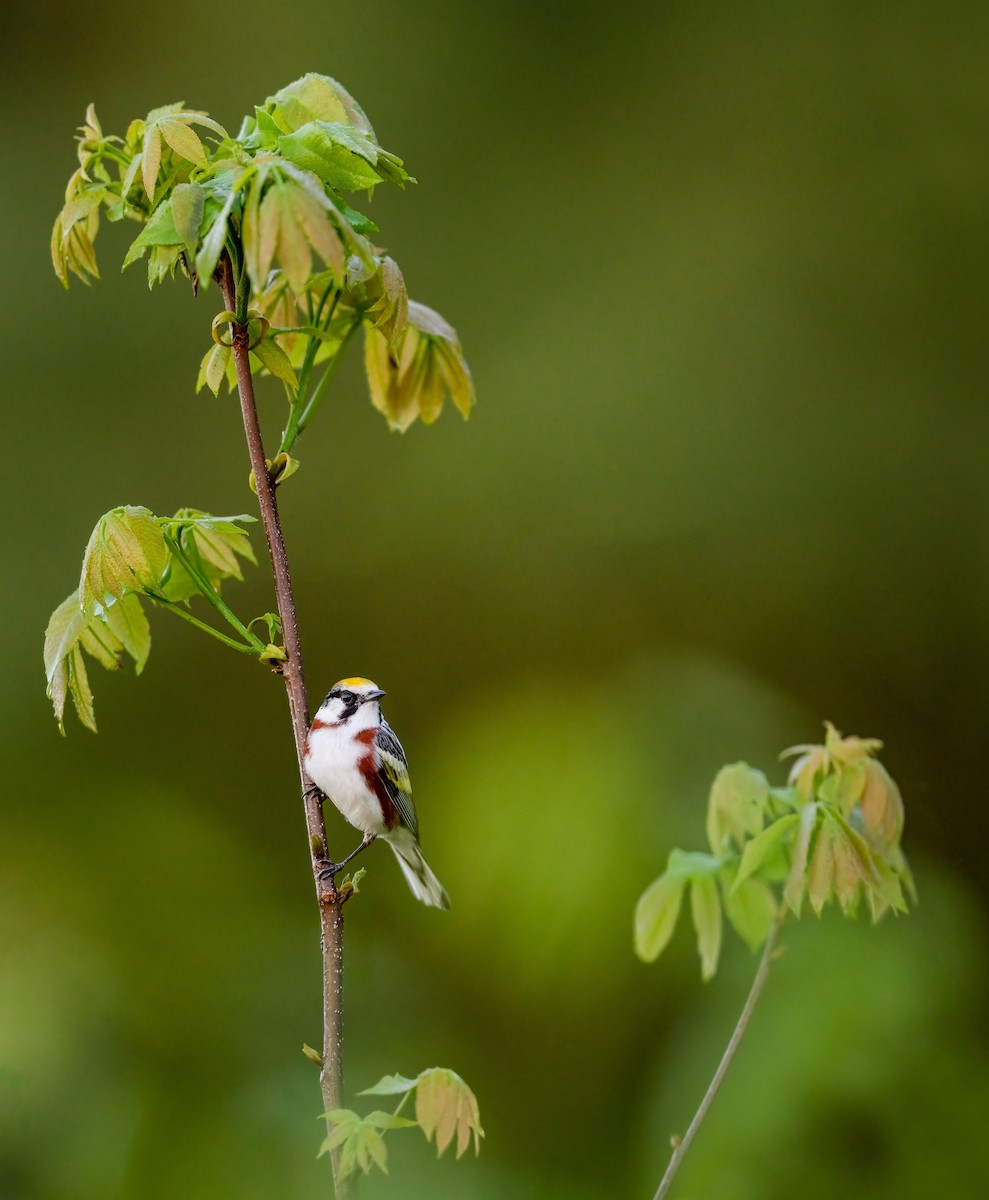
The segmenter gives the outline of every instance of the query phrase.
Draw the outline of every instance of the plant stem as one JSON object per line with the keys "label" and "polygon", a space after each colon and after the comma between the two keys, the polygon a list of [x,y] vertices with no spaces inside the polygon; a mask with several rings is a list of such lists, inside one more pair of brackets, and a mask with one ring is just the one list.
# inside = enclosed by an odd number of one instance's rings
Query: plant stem
{"label": "plant stem", "polygon": [[665,1173],[652,1200],[663,1200],[668,1195],[675,1176],[718,1091],[747,1028],[767,978],[777,939],[786,915],[786,906],[781,904],[767,937],[751,988],[731,1037],[716,1071],[686,1132],[676,1144]]}
{"label": "plant stem", "polygon": [[[228,622],[244,639],[247,644],[247,650],[259,654],[264,651],[265,645],[251,631],[249,627],[245,626],[229,607],[207,577],[183,550],[179,540],[166,534],[165,540],[174,557],[179,561],[193,580],[200,587],[200,593]],[[162,598],[161,603],[170,603]],[[219,636],[214,629],[210,631]],[[210,627],[199,624],[206,629]]]}
{"label": "plant stem", "polygon": [[181,604],[173,602],[159,596],[151,596],[153,602],[165,608],[226,645],[244,653],[258,655],[266,648],[262,642],[259,649],[252,645],[246,644],[229,637],[213,627],[202,621],[186,610]]}
{"label": "plant stem", "polygon": [[[342,902],[333,877],[320,878],[328,856],[320,792],[305,774],[304,753],[309,724],[308,703],[296,612],[288,561],[272,479],[267,470],[250,367],[246,319],[247,296],[242,272],[238,286],[229,256],[223,254],[216,274],[227,310],[236,312],[243,323],[231,325],[233,350],[242,417],[274,579],[277,605],[287,658],[282,668],[295,742],[312,867],[320,915],[323,962],[323,1065],[320,1076],[324,1111],[342,1108],[342,1005],[343,925]],[[338,1200],[347,1200],[354,1195],[350,1179],[335,1183]],[[338,1173],[338,1151],[332,1153],[335,1181]]]}

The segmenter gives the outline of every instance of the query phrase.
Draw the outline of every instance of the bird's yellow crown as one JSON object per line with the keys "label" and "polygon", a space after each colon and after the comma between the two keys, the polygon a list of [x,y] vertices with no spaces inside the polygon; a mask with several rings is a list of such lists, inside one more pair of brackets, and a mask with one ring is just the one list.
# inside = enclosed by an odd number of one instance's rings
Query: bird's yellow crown
{"label": "bird's yellow crown", "polygon": [[356,688],[365,686],[375,688],[376,686],[371,680],[361,677],[350,677],[338,681],[333,688],[343,687],[348,688]]}

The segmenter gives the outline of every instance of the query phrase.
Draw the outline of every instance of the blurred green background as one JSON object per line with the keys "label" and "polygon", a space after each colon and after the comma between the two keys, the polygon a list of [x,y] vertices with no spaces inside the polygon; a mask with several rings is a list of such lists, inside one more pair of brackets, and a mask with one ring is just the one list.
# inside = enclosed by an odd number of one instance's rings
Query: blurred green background
{"label": "blurred green background", "polygon": [[[5,664],[0,702],[5,788],[0,814],[0,1197],[4,1200],[311,1200],[329,1195],[315,1073],[299,1048],[320,1039],[318,938],[284,697],[279,681],[158,612],[145,676],[93,674],[101,733],[58,736],[44,692],[40,639],[49,613],[71,589],[95,518],[118,503],[239,513],[253,505],[235,405],[192,390],[219,298],[177,284],[148,295],[140,266],[119,277],[126,231],[105,226],[98,245],[104,282],[62,293],[48,265],[48,233],[74,162],[72,132],[93,100],[107,130],[178,98],[228,124],[307,69],[339,77],[421,182],[407,193],[377,194],[372,209],[415,297],[438,308],[460,331],[479,389],[477,414],[392,436],[368,403],[358,355],[300,448],[303,468],[282,495],[313,695],[351,673],[376,678],[410,757],[427,856],[454,898],[450,915],[415,906],[388,851],[374,847],[347,926],[347,1077],[352,1094],[387,1072],[450,1064],[476,1088],[487,1135],[480,1160],[439,1161],[415,1131],[390,1135],[392,1175],[365,1184],[364,1196],[536,1200],[648,1197],[719,1056],[755,963],[733,939],[716,982],[702,987],[687,929],[650,969],[631,956],[631,908],[674,844],[700,846],[707,786],[720,764],[743,757],[782,780],[779,748],[818,737],[825,716],[847,733],[880,736],[905,796],[920,910],[874,930],[829,917],[792,931],[750,1036],[681,1177],[683,1198],[984,1196],[987,1071],[985,685],[989,669],[988,405],[989,7],[974,3],[680,4],[305,2],[262,8],[121,5],[19,7],[0,50],[4,121]],[[230,592],[242,614],[271,607],[263,571]],[[277,431],[283,401],[269,384],[264,419]],[[347,851],[354,835],[333,815],[331,849]]]}

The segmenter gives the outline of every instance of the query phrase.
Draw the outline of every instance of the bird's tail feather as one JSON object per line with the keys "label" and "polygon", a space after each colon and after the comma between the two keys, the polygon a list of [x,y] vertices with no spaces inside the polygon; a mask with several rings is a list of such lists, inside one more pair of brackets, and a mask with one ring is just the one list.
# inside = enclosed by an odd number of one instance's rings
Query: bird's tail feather
{"label": "bird's tail feather", "polygon": [[413,894],[424,904],[444,909],[450,909],[449,898],[445,890],[426,862],[417,843],[409,836],[408,840],[388,840],[391,846]]}

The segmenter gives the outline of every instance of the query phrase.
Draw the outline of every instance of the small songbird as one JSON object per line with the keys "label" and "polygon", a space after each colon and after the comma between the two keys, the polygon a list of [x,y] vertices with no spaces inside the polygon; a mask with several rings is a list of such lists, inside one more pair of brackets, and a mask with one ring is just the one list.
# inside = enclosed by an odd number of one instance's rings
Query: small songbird
{"label": "small songbird", "polygon": [[347,862],[377,837],[390,844],[414,895],[423,903],[445,909],[451,906],[446,891],[428,866],[419,847],[417,818],[413,801],[406,757],[400,742],[380,712],[379,700],[386,693],[365,677],[342,679],[328,692],[314,718],[306,741],[305,766],[308,775],[353,826],[365,833],[363,843],[343,862]]}

